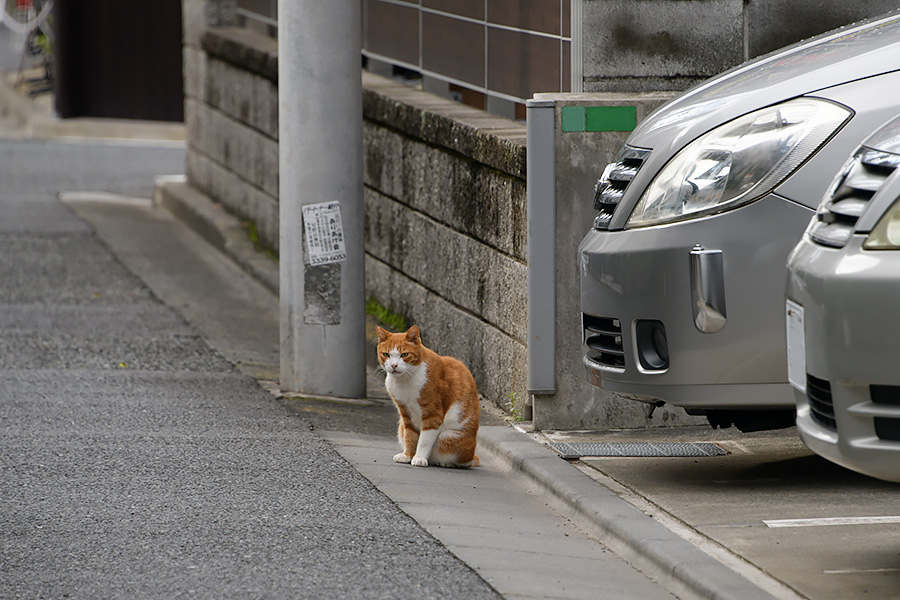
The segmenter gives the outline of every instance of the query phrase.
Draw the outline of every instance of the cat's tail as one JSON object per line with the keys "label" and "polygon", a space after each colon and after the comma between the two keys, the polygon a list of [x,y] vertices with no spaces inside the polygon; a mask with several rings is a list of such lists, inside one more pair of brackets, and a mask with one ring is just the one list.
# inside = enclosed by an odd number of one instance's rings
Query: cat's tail
{"label": "cat's tail", "polygon": [[473,460],[471,464],[472,467],[479,466],[480,464],[480,460],[478,456],[476,455],[474,455]]}

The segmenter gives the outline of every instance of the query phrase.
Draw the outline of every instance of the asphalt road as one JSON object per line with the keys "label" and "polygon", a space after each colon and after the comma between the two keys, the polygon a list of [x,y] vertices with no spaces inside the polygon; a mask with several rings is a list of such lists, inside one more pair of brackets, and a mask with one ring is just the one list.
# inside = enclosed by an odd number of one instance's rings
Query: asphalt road
{"label": "asphalt road", "polygon": [[496,591],[367,481],[302,419],[236,369],[179,314],[159,300],[142,281],[129,272],[87,226],[55,198],[58,191],[83,189],[146,195],[156,175],[182,171],[183,148],[23,141],[0,143],[0,545],[0,597],[7,598],[249,598],[254,597],[315,598],[497,598]]}

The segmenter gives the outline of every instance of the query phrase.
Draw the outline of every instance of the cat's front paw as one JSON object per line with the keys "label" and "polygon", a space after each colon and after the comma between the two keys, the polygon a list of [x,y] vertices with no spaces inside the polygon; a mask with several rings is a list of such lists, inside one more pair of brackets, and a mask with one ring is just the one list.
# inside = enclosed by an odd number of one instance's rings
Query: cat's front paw
{"label": "cat's front paw", "polygon": [[398,463],[407,464],[411,462],[411,458],[403,453],[399,453],[393,456],[393,460]]}
{"label": "cat's front paw", "polygon": [[414,466],[423,467],[427,467],[429,463],[428,462],[427,458],[421,457],[413,457],[411,463]]}

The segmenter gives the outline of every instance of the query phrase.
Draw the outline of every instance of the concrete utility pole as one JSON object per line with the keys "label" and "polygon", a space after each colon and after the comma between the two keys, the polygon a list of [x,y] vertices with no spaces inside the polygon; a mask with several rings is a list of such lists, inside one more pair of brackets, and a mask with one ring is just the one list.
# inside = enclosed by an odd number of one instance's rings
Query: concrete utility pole
{"label": "concrete utility pole", "polygon": [[362,198],[361,15],[359,0],[278,0],[280,224],[281,388],[286,391],[350,398],[365,397],[364,208]]}

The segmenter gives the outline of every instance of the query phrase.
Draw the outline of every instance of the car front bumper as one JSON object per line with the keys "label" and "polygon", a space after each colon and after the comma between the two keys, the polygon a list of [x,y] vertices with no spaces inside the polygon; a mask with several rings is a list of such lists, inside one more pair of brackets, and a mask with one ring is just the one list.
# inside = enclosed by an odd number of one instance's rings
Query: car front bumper
{"label": "car front bumper", "polygon": [[884,480],[900,481],[900,336],[900,292],[897,276],[900,271],[900,253],[888,251],[865,251],[860,248],[865,236],[855,235],[843,249],[830,249],[803,239],[790,258],[787,298],[803,308],[802,329],[807,390],[795,390],[798,430],[804,442],[817,454],[853,470]]}
{"label": "car front bumper", "polygon": [[[787,381],[784,344],[783,296],[786,259],[813,214],[806,208],[772,194],[754,203],[716,216],[660,226],[617,231],[590,230],[580,245],[581,299],[585,331],[584,363],[591,383],[626,396],[649,401],[657,399],[691,409],[792,407],[794,399]],[[707,328],[715,333],[701,331],[696,312],[698,276],[692,272],[692,250],[699,247],[720,254],[720,270],[710,276],[714,288],[720,285],[723,322]],[[666,364],[645,360],[647,344],[654,344],[654,334],[668,354]],[[611,344],[616,355],[605,355],[596,349]],[[657,330],[650,336],[640,334],[648,325]]]}

